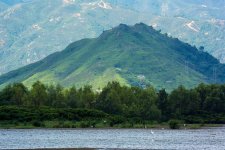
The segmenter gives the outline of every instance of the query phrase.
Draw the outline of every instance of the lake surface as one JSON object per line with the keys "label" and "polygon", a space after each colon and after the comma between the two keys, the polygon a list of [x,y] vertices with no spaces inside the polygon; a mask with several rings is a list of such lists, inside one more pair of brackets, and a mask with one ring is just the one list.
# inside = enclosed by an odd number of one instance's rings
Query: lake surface
{"label": "lake surface", "polygon": [[140,129],[76,129],[74,130],[68,129],[12,129],[8,130],[4,129],[0,130],[0,149],[23,149],[46,148],[109,148],[132,149],[200,149],[225,150],[225,127],[219,127],[221,128],[216,128],[193,130],[162,130]]}

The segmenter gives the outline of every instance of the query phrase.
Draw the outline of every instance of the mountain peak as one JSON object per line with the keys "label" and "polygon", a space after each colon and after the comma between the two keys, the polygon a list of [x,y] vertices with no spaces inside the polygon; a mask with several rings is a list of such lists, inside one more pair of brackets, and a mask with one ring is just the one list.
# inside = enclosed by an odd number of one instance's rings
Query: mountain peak
{"label": "mountain peak", "polygon": [[141,23],[137,23],[133,26],[138,27],[150,27],[144,23],[140,22]]}
{"label": "mountain peak", "polygon": [[131,27],[125,24],[118,24],[120,25],[113,29],[120,30],[127,31],[131,29]]}
{"label": "mountain peak", "polygon": [[121,24],[115,28],[123,30],[133,29],[137,28],[135,29],[143,29],[144,30],[149,29],[153,29],[153,27],[152,26],[148,26],[147,24],[141,22],[134,25],[135,26],[130,26],[126,24]]}
{"label": "mountain peak", "polygon": [[106,39],[110,36],[115,35],[117,37],[121,35],[124,35],[124,33],[131,33],[132,31],[132,27],[125,24],[119,24],[119,25],[109,30],[103,31],[103,32],[99,37],[99,39]]}
{"label": "mountain peak", "polygon": [[124,33],[135,33],[150,32],[152,33],[156,31],[154,28],[143,23],[139,23],[135,24],[134,26],[132,26],[125,24],[120,24],[117,26],[109,30],[103,31],[102,35],[99,37],[104,37],[110,34],[115,33],[118,35]]}

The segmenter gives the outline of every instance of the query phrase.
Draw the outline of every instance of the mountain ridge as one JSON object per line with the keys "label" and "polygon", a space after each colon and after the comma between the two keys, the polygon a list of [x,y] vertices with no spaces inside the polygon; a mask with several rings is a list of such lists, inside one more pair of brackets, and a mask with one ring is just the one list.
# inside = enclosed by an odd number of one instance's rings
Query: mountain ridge
{"label": "mountain ridge", "polygon": [[[200,51],[194,47],[175,38],[168,37],[168,34],[163,34],[153,28],[143,23],[140,23],[133,26],[122,24],[109,30],[105,31],[97,38],[85,39],[77,41],[69,45],[65,50],[51,54],[42,60],[19,69],[0,76],[0,85],[3,86],[10,83],[17,82],[22,82],[26,85],[31,86],[35,81],[39,80],[47,84],[55,84],[59,83],[67,87],[75,85],[80,87],[86,84],[91,84],[95,89],[100,88],[107,84],[107,82],[116,80],[120,82],[124,85],[132,85],[144,87],[151,84],[157,88],[163,88],[172,89],[180,85],[184,85],[190,88],[202,82],[213,83],[223,83],[225,80],[225,65],[220,64],[218,60],[207,53]],[[215,68],[217,69],[215,74]]]}
{"label": "mountain ridge", "polygon": [[[224,1],[219,1],[215,4],[213,0],[195,1],[184,1],[176,0],[172,1],[158,0],[153,1],[145,0],[75,0],[45,0],[45,2],[38,0],[29,0],[24,1],[16,0],[12,5],[0,6],[0,65],[0,74],[4,73],[37,61],[56,51],[60,51],[70,43],[85,38],[91,38],[98,37],[102,31],[122,23],[132,25],[139,21],[152,26],[157,30],[161,29],[162,33],[166,33],[170,36],[176,37],[197,47],[204,46],[206,51],[224,62],[224,52],[225,46],[223,41],[225,37],[224,31],[225,27],[225,15],[221,13],[224,9]],[[1,5],[3,1],[10,2],[5,0],[0,0]]]}

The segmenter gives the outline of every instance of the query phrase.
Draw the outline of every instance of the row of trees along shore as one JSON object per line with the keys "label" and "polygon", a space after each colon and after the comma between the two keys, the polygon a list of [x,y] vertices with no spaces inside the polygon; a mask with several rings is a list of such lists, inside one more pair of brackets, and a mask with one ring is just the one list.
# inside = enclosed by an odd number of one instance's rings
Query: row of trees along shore
{"label": "row of trees along shore", "polygon": [[[91,86],[85,86],[81,88],[72,87],[70,88],[64,88],[59,85],[53,85],[47,86],[37,80],[30,89],[26,87],[21,83],[10,84],[0,91],[0,120],[13,119],[13,115],[19,116],[15,113],[22,113],[26,117],[25,107],[36,111],[42,108],[59,110],[93,110],[101,112],[108,115],[119,116],[126,118],[130,118],[138,120],[147,120],[159,122],[165,122],[171,119],[183,120],[187,123],[225,123],[225,85],[217,85],[215,84],[211,85],[201,84],[192,89],[186,89],[185,87],[181,86],[169,93],[164,89],[156,90],[152,87],[148,87],[144,89],[137,87],[132,87],[122,86],[117,82],[109,82],[102,90],[97,92],[93,90]],[[12,112],[9,108],[16,108],[21,110],[17,112]],[[68,119],[68,114],[64,111],[64,117]],[[71,121],[77,117],[70,117]],[[46,114],[42,114],[44,120]],[[88,115],[92,115],[90,111]],[[70,114],[75,112],[71,111]],[[48,113],[47,111],[43,113]]]}

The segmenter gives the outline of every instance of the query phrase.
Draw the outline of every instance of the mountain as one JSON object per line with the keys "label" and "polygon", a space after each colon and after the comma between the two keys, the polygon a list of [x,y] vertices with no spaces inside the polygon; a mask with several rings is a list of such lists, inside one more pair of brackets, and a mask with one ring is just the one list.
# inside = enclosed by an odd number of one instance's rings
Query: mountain
{"label": "mountain", "polygon": [[0,1],[0,12],[1,12],[7,9],[8,7],[8,5]]}
{"label": "mountain", "polygon": [[132,85],[141,86],[152,85],[158,88],[165,88],[169,90],[174,88],[180,85],[184,85],[188,87],[192,87],[202,82],[213,83],[215,82],[220,83],[225,83],[225,65],[222,64],[216,59],[207,53],[199,50],[194,47],[175,38],[168,37],[168,34],[162,34],[158,31],[147,25],[142,23],[132,26],[122,24],[112,29],[105,31],[97,38],[80,40],[71,44],[63,51],[52,54],[42,60],[19,69],[0,76],[0,85],[3,86],[10,83],[17,82],[21,82],[30,87],[35,81],[39,80],[47,84],[54,84],[59,83],[67,87],[74,85],[80,87],[86,84],[92,85],[95,89],[103,87],[107,82],[116,80],[117,81],[124,85]]}
{"label": "mountain", "polygon": [[98,36],[105,30],[107,30],[121,23],[131,25],[137,22],[143,22],[154,27],[157,30],[161,29],[162,33],[166,33],[170,36],[176,37],[197,47],[204,46],[204,51],[208,52],[217,58],[222,62],[225,62],[225,13],[221,13],[225,10],[225,0],[197,0],[111,0],[25,0],[0,0],[0,74],[7,72],[37,61],[55,52],[64,49],[70,43],[85,38],[93,38]]}
{"label": "mountain", "polygon": [[0,0],[0,2],[4,3],[8,5],[14,5],[19,3],[28,2],[30,0]]}

